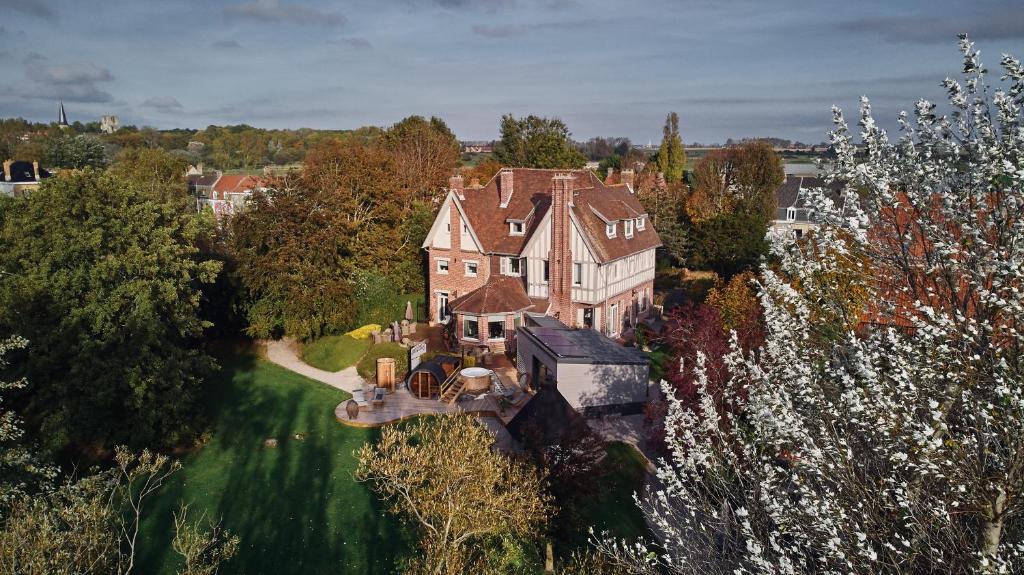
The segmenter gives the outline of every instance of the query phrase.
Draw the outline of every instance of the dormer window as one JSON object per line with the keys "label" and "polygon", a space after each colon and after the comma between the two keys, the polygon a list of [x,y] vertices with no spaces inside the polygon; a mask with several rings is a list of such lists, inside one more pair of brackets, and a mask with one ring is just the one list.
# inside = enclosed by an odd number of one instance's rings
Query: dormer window
{"label": "dormer window", "polygon": [[645,216],[642,216],[636,219],[636,229],[639,231],[643,231],[645,228],[645,220],[646,220]]}
{"label": "dormer window", "polygon": [[787,209],[787,220],[792,221],[796,220],[796,209],[792,207],[791,207]]}
{"label": "dormer window", "polygon": [[612,238],[616,237],[617,233],[617,227],[616,223],[610,223],[606,225],[606,234],[608,238]]}
{"label": "dormer window", "polygon": [[514,221],[509,223],[510,227],[510,235],[524,235],[524,222],[519,222]]}
{"label": "dormer window", "polygon": [[633,225],[634,223],[632,219],[624,220],[624,232],[626,238],[631,238],[633,235]]}

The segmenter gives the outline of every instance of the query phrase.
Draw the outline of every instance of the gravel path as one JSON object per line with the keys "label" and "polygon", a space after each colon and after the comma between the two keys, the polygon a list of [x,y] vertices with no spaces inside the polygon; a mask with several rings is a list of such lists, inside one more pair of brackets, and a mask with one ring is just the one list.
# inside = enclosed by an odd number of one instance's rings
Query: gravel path
{"label": "gravel path", "polygon": [[358,375],[355,365],[337,372],[329,372],[309,365],[302,361],[297,352],[298,346],[294,339],[287,338],[280,340],[266,340],[259,342],[266,348],[266,356],[268,360],[280,366],[304,376],[319,381],[336,388],[349,392],[363,389],[364,379]]}

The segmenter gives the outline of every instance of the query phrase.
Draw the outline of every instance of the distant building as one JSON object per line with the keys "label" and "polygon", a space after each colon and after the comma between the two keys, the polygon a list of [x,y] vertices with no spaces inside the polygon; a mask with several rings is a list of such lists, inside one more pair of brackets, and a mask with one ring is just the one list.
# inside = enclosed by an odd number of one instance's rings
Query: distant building
{"label": "distant building", "polygon": [[62,100],[60,102],[59,109],[58,122],[58,126],[63,129],[69,128],[69,125],[65,111]]}
{"label": "distant building", "polygon": [[21,197],[27,192],[37,189],[43,179],[51,176],[47,170],[40,168],[38,162],[30,162],[6,160],[3,164],[3,178],[0,182],[0,196],[13,197]]}
{"label": "distant building", "polygon": [[833,201],[840,205],[843,200],[841,199],[842,184],[827,184],[824,179],[814,176],[805,176],[787,175],[786,180],[775,192],[776,208],[775,218],[770,227],[770,233],[778,235],[791,234],[798,238],[817,227],[813,207],[807,203],[807,190],[815,188],[824,188]]}
{"label": "distant building", "polygon": [[213,174],[193,175],[187,176],[190,191],[195,195],[197,202],[197,208],[200,212],[208,206],[220,220],[229,217],[246,206],[251,198],[253,192],[266,189],[261,180],[257,177],[245,175],[223,175],[218,172]]}
{"label": "distant building", "polygon": [[493,153],[494,147],[492,143],[488,142],[463,142],[463,153],[476,153],[480,154],[485,153]]}
{"label": "distant building", "polygon": [[101,123],[100,128],[103,133],[110,134],[117,131],[120,127],[118,116],[112,115],[105,115],[101,117]]}

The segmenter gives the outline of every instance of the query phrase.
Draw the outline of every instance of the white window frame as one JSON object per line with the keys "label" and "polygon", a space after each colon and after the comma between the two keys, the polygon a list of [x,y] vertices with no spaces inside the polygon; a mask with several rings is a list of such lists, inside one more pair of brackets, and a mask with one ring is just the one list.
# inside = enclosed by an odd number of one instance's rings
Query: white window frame
{"label": "white window frame", "polygon": [[617,336],[619,332],[619,325],[621,322],[619,315],[618,303],[612,303],[609,308],[608,327],[608,334],[610,337]]}
{"label": "white window frame", "polygon": [[[450,262],[448,258],[436,258],[436,270],[439,275],[448,275],[450,270]],[[444,266],[443,270],[441,266],[443,262]]]}
{"label": "white window frame", "polygon": [[578,262],[574,262],[572,269],[572,282],[574,286],[582,286],[582,263]]}
{"label": "white window frame", "polygon": [[[515,236],[520,236],[525,235],[525,223],[512,221],[513,222],[509,222],[509,231],[510,235]],[[516,230],[516,226],[520,227]]]}
{"label": "white window frame", "polygon": [[788,207],[790,208],[787,208],[787,220],[790,221],[795,221],[796,217],[796,209],[792,207]]}
{"label": "white window frame", "polygon": [[617,236],[617,223],[606,224],[606,234],[608,238],[613,238]]}
{"label": "white window frame", "polygon": [[[487,341],[504,341],[506,338],[507,329],[505,316],[487,316]],[[490,331],[490,323],[501,323],[503,336],[499,337],[492,337]]]}
{"label": "white window frame", "polygon": [[[474,260],[465,260],[464,263],[465,277],[477,277],[479,270],[479,265],[478,261]],[[470,272],[470,265],[474,266],[474,271]]]}
{"label": "white window frame", "polygon": [[646,217],[642,216],[636,219],[636,229],[639,231],[643,231],[645,228],[645,223]]}
{"label": "white window frame", "polygon": [[[515,256],[503,256],[501,260],[501,271],[503,275],[518,277],[522,277],[523,264],[522,260]],[[513,271],[512,266],[514,261],[520,270],[517,272]]]}
{"label": "white window frame", "polygon": [[439,291],[441,292],[437,292],[438,306],[438,322],[444,323],[451,319],[451,315],[449,305],[450,301],[450,297],[448,292]]}
{"label": "white window frame", "polygon": [[632,219],[628,219],[624,221],[624,234],[627,239],[633,237],[633,223],[634,223]]}
{"label": "white window frame", "polygon": [[[480,317],[476,316],[464,315],[462,318],[462,339],[466,340],[475,341],[481,341],[480,335]],[[466,336],[466,324],[468,321],[472,321],[476,322],[477,328],[477,337]]]}

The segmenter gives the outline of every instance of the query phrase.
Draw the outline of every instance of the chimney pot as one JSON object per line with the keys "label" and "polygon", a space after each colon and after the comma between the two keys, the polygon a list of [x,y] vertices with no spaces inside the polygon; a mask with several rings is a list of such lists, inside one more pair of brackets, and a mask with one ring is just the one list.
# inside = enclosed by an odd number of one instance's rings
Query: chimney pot
{"label": "chimney pot", "polygon": [[605,182],[609,184],[612,180],[614,175],[614,168],[612,167],[608,167],[607,169],[607,173]]}
{"label": "chimney pot", "polygon": [[500,172],[500,207],[504,208],[508,206],[514,190],[514,174],[511,168],[502,168]]}
{"label": "chimney pot", "polygon": [[460,174],[455,174],[449,178],[449,189],[455,192],[458,198],[461,200],[465,199],[464,195],[464,191],[463,178]]}
{"label": "chimney pot", "polygon": [[635,174],[633,169],[623,169],[621,172],[621,182],[626,185],[631,189],[633,188],[635,179]]}
{"label": "chimney pot", "polygon": [[481,188],[480,179],[475,177],[471,179],[470,186],[472,188]]}

